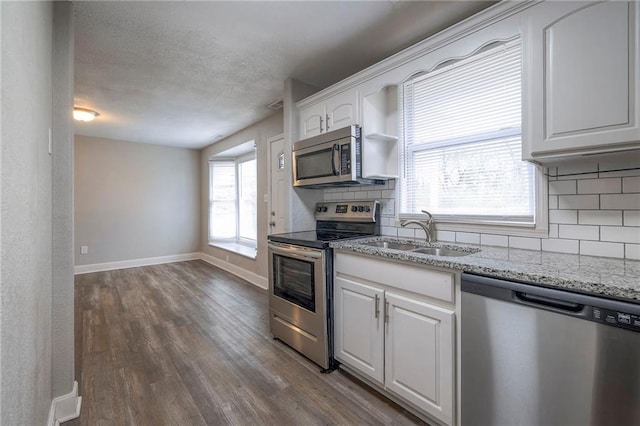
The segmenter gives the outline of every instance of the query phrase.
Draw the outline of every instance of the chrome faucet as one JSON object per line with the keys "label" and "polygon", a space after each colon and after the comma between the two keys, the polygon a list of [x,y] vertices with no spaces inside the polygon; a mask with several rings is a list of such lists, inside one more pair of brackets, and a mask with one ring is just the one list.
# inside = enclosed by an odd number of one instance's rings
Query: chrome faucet
{"label": "chrome faucet", "polygon": [[435,236],[434,219],[431,213],[425,210],[420,211],[428,216],[427,221],[415,220],[406,220],[401,222],[400,224],[403,228],[410,224],[415,224],[421,227],[425,231],[426,235],[426,242],[432,242],[435,240]]}

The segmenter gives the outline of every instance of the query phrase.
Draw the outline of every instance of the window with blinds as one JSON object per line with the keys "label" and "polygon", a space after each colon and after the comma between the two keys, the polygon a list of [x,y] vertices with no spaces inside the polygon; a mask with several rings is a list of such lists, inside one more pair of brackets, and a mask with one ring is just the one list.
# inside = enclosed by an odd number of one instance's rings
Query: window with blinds
{"label": "window with blinds", "polygon": [[233,240],[237,242],[257,240],[257,184],[256,161],[255,156],[251,156],[233,160],[218,160],[209,162],[210,174],[209,240]]}
{"label": "window with blinds", "polygon": [[400,184],[400,215],[418,214],[423,208],[442,220],[463,221],[534,222],[535,200],[534,182],[535,172],[533,165],[521,160],[521,44],[519,39],[484,49],[470,57],[446,65],[403,84],[403,116],[402,177]]}

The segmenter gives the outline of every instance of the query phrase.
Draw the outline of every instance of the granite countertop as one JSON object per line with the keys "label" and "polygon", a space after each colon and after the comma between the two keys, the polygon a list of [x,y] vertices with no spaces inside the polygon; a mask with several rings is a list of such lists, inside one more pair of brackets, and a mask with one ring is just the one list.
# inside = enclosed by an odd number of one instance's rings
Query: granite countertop
{"label": "granite countertop", "polygon": [[[431,244],[416,240],[381,236],[331,242],[330,246],[336,249],[427,265],[442,267],[471,273],[475,273],[507,279],[529,282],[551,287],[559,288],[640,303],[640,261],[526,250],[509,248],[440,242]],[[432,246],[461,248],[466,251],[478,251],[469,255],[460,257],[443,257],[363,245],[362,242],[383,241],[411,243],[427,247]]]}

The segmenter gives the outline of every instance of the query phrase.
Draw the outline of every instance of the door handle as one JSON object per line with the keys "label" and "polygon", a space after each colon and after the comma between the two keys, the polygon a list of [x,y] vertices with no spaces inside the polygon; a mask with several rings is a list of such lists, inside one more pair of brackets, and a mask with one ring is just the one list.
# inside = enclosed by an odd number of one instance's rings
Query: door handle
{"label": "door handle", "polygon": [[376,294],[375,297],[375,317],[376,319],[379,318],[379,295]]}
{"label": "door handle", "polygon": [[332,148],[331,162],[333,175],[335,176],[339,175],[339,172],[336,166],[336,153],[339,153],[339,148],[341,147],[337,144],[334,144]]}
{"label": "door handle", "polygon": [[385,323],[389,323],[389,304],[388,300],[386,301],[385,302],[385,310],[384,308]]}

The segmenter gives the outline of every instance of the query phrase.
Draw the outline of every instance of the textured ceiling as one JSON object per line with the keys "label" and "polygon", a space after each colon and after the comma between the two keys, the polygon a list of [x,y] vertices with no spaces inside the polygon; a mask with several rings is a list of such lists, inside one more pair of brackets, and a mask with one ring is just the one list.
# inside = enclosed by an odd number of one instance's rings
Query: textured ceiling
{"label": "textured ceiling", "polygon": [[326,87],[488,6],[492,2],[434,1],[382,1],[260,2],[137,2],[75,1],[75,104],[98,110],[101,115],[91,123],[76,123],[76,134],[199,149],[265,118],[273,112],[264,107],[282,95],[284,80],[291,77],[321,88]]}

